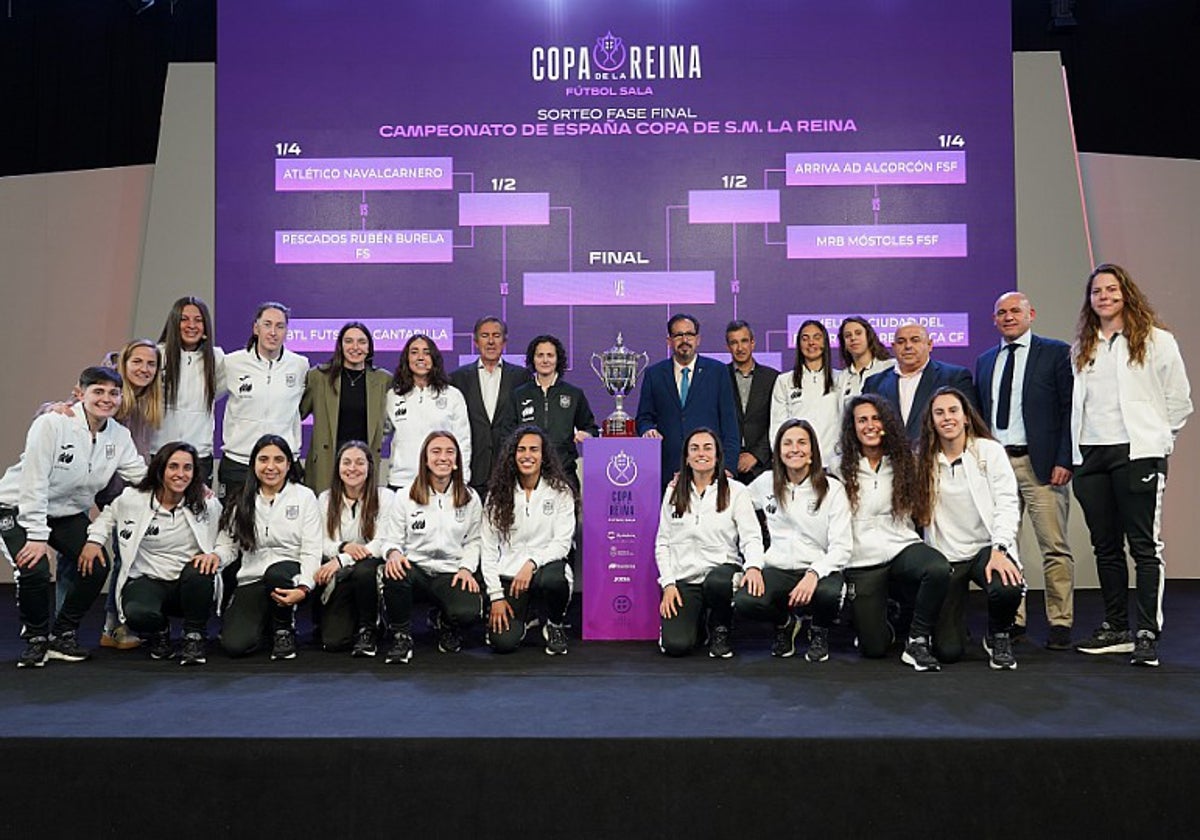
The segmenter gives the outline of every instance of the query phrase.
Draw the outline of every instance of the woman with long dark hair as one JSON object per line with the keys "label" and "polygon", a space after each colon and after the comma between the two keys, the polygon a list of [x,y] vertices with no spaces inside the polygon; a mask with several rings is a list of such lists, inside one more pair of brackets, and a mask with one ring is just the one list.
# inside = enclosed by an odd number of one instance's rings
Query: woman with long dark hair
{"label": "woman with long dark hair", "polygon": [[199,456],[198,475],[206,486],[211,482],[215,423],[214,404],[225,392],[225,378],[224,351],[213,343],[214,327],[208,305],[200,298],[185,295],[175,301],[163,326],[158,342],[162,358],[163,417],[156,439],[156,448],[170,441],[186,441],[195,447]]}
{"label": "woman with long dark hair", "polygon": [[393,430],[388,486],[397,490],[409,487],[421,467],[420,450],[427,435],[436,429],[447,429],[453,433],[461,448],[466,471],[465,479],[469,484],[470,444],[470,427],[465,399],[460,391],[450,384],[441,352],[432,339],[422,334],[416,334],[405,343],[387,394],[386,415]]}
{"label": "woman with long dark hair", "polygon": [[861,655],[872,658],[884,657],[896,631],[887,622],[887,603],[890,583],[909,593],[916,592],[911,604],[903,605],[913,613],[901,660],[918,671],[938,671],[941,666],[932,652],[931,638],[950,580],[950,567],[944,556],[923,542],[913,521],[927,521],[928,515],[922,510],[917,468],[898,414],[888,401],[871,393],[852,398],[842,423],[840,473],[851,509],[854,550],[845,573]]}
{"label": "woman with long dark hair", "polygon": [[897,364],[879,338],[874,328],[863,316],[847,316],[842,322],[838,329],[839,352],[844,365],[837,376],[837,387],[843,407],[854,397],[862,393],[866,379],[890,369]]}
{"label": "woman with long dark hair", "polygon": [[564,623],[573,590],[573,572],[567,560],[575,529],[576,497],[545,431],[534,425],[519,426],[507,439],[490,478],[483,521],[481,567],[490,606],[488,620],[488,642],[496,653],[509,653],[520,647],[529,617],[531,594],[540,593],[545,602],[547,613],[542,632],[547,655],[566,655],[568,646]]}
{"label": "woman with long dark hair", "polygon": [[1010,631],[1025,589],[1015,546],[1021,513],[1017,481],[1004,447],[992,439],[980,414],[962,392],[948,386],[935,392],[922,420],[918,456],[918,509],[924,513],[925,540],[951,562],[950,584],[933,635],[935,656],[944,664],[961,660],[967,641],[965,610],[969,582],[975,582],[988,596],[988,630],[983,642],[992,670],[1011,670],[1017,668]]}
{"label": "woman with long dark hair", "polygon": [[300,469],[289,443],[282,436],[267,434],[259,438],[250,451],[251,470],[239,495],[225,502],[217,548],[223,567],[233,562],[240,552],[241,564],[236,577],[236,588],[225,611],[220,640],[223,648],[233,657],[253,653],[268,628],[272,634],[272,660],[295,658],[294,608],[313,589],[323,547],[320,505],[310,489],[301,483]]}
{"label": "woman with long dark hair", "polygon": [[314,577],[323,606],[319,630],[321,644],[327,652],[351,648],[352,657],[371,657],[376,655],[376,634],[379,620],[377,571],[382,561],[382,520],[393,504],[393,492],[378,484],[376,461],[366,442],[351,440],[339,447],[331,485],[317,500],[323,515],[323,562]]}
{"label": "woman with long dark hair", "polygon": [[802,418],[808,420],[816,431],[822,451],[834,454],[840,429],[841,411],[840,395],[836,387],[828,332],[820,321],[810,319],[803,322],[796,335],[796,350],[793,370],[782,372],[778,377],[772,394],[770,427],[772,440],[785,419]]}
{"label": "woman with long dark hair", "polygon": [[463,479],[465,461],[454,434],[437,429],[426,436],[420,452],[420,469],[408,491],[399,493],[384,523],[383,549],[386,562],[382,589],[389,623],[389,646],[385,663],[410,662],[413,652],[411,617],[414,598],[418,596],[433,603],[432,627],[437,631],[439,650],[444,653],[457,653],[463,645],[462,632],[480,620],[482,609],[480,588],[475,575],[479,568],[482,510],[478,497]]}
{"label": "woman with long dark hair", "polygon": [[829,658],[829,632],[841,607],[844,570],[851,556],[853,542],[849,504],[840,482],[825,475],[817,434],[807,419],[786,419],[776,434],[773,450],[772,472],[760,475],[748,488],[755,508],[764,512],[771,545],[759,561],[747,559],[745,576],[733,599],[736,613],[758,620],[770,621],[776,629],[771,655],[785,658],[793,655],[800,624],[795,610],[808,608],[813,614],[806,660],[819,663]]}
{"label": "woman with long dark hair", "polygon": [[670,656],[686,656],[696,645],[704,613],[708,612],[709,657],[722,658],[734,656],[730,636],[733,614],[732,602],[742,570],[742,562],[762,566],[762,533],[746,488],[726,475],[720,438],[705,427],[692,430],[683,441],[680,470],[673,486],[668,486],[663,500],[655,550],[662,596],[660,604],[660,650]]}
{"label": "woman with long dark hair", "polygon": [[361,322],[347,322],[339,331],[330,362],[308,370],[305,389],[300,405],[300,417],[313,416],[312,435],[305,461],[305,482],[318,494],[330,487],[337,468],[337,455],[348,441],[362,441],[367,444],[375,463],[379,463],[384,435],[387,393],[391,376],[387,371],[374,367],[374,341],[369,328]]}
{"label": "woman with long dark hair", "polygon": [[80,562],[102,561],[102,547],[115,531],[124,562],[113,584],[121,620],[150,641],[150,658],[164,660],[175,657],[170,631],[170,615],[180,615],[184,620],[180,664],[197,665],[206,662],[207,623],[214,610],[215,575],[220,558],[214,553],[221,508],[215,497],[208,493],[199,470],[199,454],[189,442],[177,441],[164,444],[151,459],[147,475],[135,486],[129,487],[88,526],[88,541],[80,555]]}
{"label": "woman with long dark hair", "polygon": [[[1158,666],[1158,641],[1163,621],[1162,604],[1164,567],[1161,518],[1168,460],[1176,436],[1193,410],[1185,367],[1174,336],[1164,328],[1149,301],[1123,267],[1103,263],[1089,275],[1072,353],[1074,373],[1072,424],[1075,470],[1073,485],[1090,533],[1105,609],[1104,621],[1091,637],[1075,646],[1081,653],[1130,653],[1133,665]],[[1134,563],[1137,611],[1136,636],[1129,630],[1127,544]]]}

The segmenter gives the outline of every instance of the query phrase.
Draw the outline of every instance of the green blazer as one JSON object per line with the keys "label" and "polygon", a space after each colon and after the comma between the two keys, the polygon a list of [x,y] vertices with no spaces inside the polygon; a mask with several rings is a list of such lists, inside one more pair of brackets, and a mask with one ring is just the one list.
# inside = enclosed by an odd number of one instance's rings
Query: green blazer
{"label": "green blazer", "polygon": [[[339,396],[328,380],[328,364],[309,369],[306,380],[306,387],[300,403],[301,418],[313,415],[312,437],[305,460],[306,483],[317,495],[329,487],[335,466]],[[381,451],[384,434],[386,396],[393,376],[384,369],[372,368],[367,373],[367,427],[369,431],[369,444],[374,455],[376,470],[380,469]]]}

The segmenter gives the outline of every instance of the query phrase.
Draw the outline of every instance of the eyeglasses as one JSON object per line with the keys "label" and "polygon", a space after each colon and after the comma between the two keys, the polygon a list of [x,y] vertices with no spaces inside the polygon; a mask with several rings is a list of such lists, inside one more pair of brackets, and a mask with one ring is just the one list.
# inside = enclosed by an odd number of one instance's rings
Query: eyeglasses
{"label": "eyeglasses", "polygon": [[693,331],[689,332],[679,332],[670,334],[669,338],[672,340],[689,339],[693,339],[697,337],[698,333]]}

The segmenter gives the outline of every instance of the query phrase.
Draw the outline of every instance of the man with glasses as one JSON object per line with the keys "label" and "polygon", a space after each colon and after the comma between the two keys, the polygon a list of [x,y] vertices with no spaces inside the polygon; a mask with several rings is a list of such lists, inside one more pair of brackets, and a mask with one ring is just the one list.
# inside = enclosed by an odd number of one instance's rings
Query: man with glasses
{"label": "man with glasses", "polygon": [[648,367],[643,377],[636,420],[637,431],[644,437],[662,439],[662,481],[664,486],[679,469],[683,439],[692,429],[703,427],[711,429],[722,442],[725,468],[733,475],[737,474],[740,439],[733,387],[727,369],[720,362],[697,354],[700,338],[700,324],[693,315],[678,313],[669,320],[667,328],[671,357]]}

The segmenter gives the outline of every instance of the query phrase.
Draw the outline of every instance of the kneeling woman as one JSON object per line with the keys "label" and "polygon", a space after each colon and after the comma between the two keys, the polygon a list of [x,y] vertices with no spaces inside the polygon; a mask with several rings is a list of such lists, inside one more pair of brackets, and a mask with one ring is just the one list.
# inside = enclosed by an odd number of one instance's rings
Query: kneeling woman
{"label": "kneeling woman", "polygon": [[684,439],[681,469],[673,487],[669,487],[663,501],[655,551],[662,591],[660,649],[669,656],[685,656],[695,647],[703,614],[708,611],[709,656],[727,659],[733,655],[730,637],[734,592],[743,569],[740,554],[748,565],[762,566],[762,533],[747,489],[729,479],[723,467],[724,460],[720,439],[706,428],[697,428]]}
{"label": "kneeling woman", "polygon": [[1025,589],[1015,547],[1020,518],[1018,484],[1004,448],[991,438],[980,415],[960,391],[944,387],[936,392],[922,421],[918,469],[921,518],[925,525],[926,542],[951,560],[951,581],[934,633],[934,652],[941,662],[956,662],[962,657],[967,637],[964,612],[969,582],[974,582],[987,593],[988,629],[984,642],[991,669],[1016,669],[1009,632]]}
{"label": "kneeling woman", "polygon": [[567,654],[567,638],[563,624],[573,591],[573,573],[567,561],[575,528],[575,494],[545,432],[536,426],[521,426],[508,438],[490,479],[482,531],[482,570],[490,606],[488,642],[497,653],[515,652],[524,637],[532,593],[541,593],[547,612],[542,634],[547,655]]}
{"label": "kneeling woman", "polygon": [[764,511],[771,543],[760,562],[747,560],[746,573],[733,601],[737,614],[772,623],[777,627],[771,653],[778,657],[792,657],[800,624],[794,612],[798,607],[812,610],[812,626],[807,661],[822,662],[829,658],[829,631],[840,610],[843,586],[843,571],[849,561],[853,544],[849,503],[839,480],[830,481],[824,472],[818,436],[807,420],[792,418],[782,423],[774,442],[772,472],[761,475],[748,487],[755,507]]}
{"label": "kneeling woman", "polygon": [[154,659],[170,659],[175,655],[170,636],[170,615],[183,616],[183,636],[179,664],[196,665],[206,662],[206,630],[214,607],[215,575],[220,559],[214,552],[221,509],[216,497],[206,492],[203,469],[197,450],[189,443],[176,441],[164,444],[152,458],[146,477],[136,486],[127,487],[113,503],[104,508],[88,529],[88,541],[80,555],[80,563],[91,563],[101,559],[101,547],[115,529],[124,561],[114,588],[118,594],[116,604],[121,621],[151,641],[150,656]]}
{"label": "kneeling woman", "polygon": [[888,587],[895,583],[912,602],[904,607],[912,611],[911,627],[901,660],[918,671],[938,671],[941,667],[932,652],[930,639],[950,580],[950,566],[942,554],[923,543],[912,522],[920,504],[916,466],[899,416],[890,403],[875,394],[864,394],[851,399],[843,419],[840,470],[851,509],[854,547],[845,578],[853,593],[851,602],[861,655],[872,658],[884,657],[895,633],[887,620]]}
{"label": "kneeling woman", "polygon": [[393,494],[388,488],[378,486],[376,464],[368,443],[352,439],[338,448],[330,488],[322,492],[318,500],[324,523],[323,563],[314,576],[323,605],[320,627],[320,641],[326,651],[343,650],[353,645],[351,652],[354,657],[370,657],[376,654],[376,634],[379,617],[377,571],[382,561],[380,520],[392,506]]}
{"label": "kneeling woman", "polygon": [[415,594],[434,603],[439,651],[455,654],[463,647],[461,631],[480,620],[482,610],[480,590],[475,574],[479,567],[481,504],[464,479],[463,455],[453,434],[435,430],[426,436],[419,453],[419,468],[409,489],[399,492],[384,521],[381,537],[385,559],[383,594],[389,622],[389,648],[386,654],[386,663],[409,662],[412,657],[411,613]]}
{"label": "kneeling woman", "polygon": [[223,567],[234,561],[240,550],[242,563],[237,575],[235,591],[225,611],[220,639],[223,649],[234,657],[254,652],[268,628],[272,631],[272,659],[293,659],[296,655],[294,606],[305,599],[315,583],[314,576],[321,563],[322,538],[320,509],[314,493],[300,481],[300,470],[289,444],[280,436],[268,434],[259,438],[250,452],[250,472],[246,482],[232,499],[227,498],[217,548]]}

